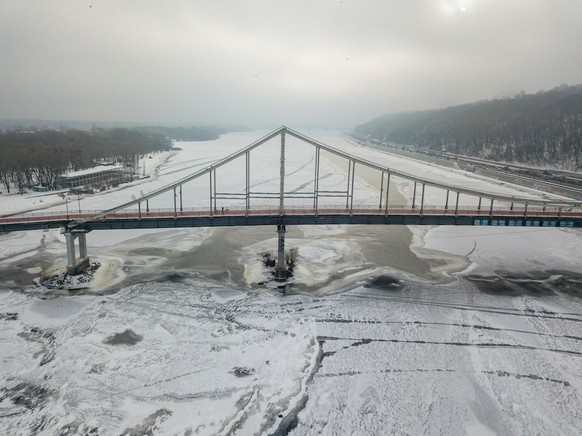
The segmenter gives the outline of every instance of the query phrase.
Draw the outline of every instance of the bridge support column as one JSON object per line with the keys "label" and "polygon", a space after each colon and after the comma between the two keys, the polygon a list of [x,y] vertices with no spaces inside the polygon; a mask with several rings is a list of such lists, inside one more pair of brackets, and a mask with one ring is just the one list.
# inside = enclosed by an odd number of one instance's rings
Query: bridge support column
{"label": "bridge support column", "polygon": [[275,271],[275,281],[286,281],[287,277],[287,268],[285,258],[285,241],[286,225],[277,225],[278,239],[278,246],[277,261]]}
{"label": "bridge support column", "polygon": [[74,241],[75,239],[75,235],[71,233],[65,233],[67,253],[67,268],[70,273],[70,268],[75,266],[76,260],[75,245]]}
{"label": "bridge support column", "polygon": [[[64,234],[66,239],[67,257],[67,272],[71,275],[78,275],[89,266],[90,263],[87,255],[86,232],[83,231],[79,232],[65,231]],[[77,261],[75,246],[75,239],[79,240],[79,258]]]}
{"label": "bridge support column", "polygon": [[86,233],[81,233],[79,234],[78,235],[79,251],[79,255],[81,259],[84,259],[88,257],[87,252]]}

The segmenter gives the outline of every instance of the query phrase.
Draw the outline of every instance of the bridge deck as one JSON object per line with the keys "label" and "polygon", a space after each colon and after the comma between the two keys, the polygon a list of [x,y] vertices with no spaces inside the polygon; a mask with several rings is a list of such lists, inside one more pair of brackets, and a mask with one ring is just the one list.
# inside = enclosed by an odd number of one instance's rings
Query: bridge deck
{"label": "bridge deck", "polygon": [[122,211],[107,215],[97,220],[89,220],[95,215],[95,211],[86,211],[79,213],[36,213],[0,218],[0,232],[5,232],[57,228],[78,223],[73,227],[82,231],[109,229],[141,229],[191,227],[274,225],[280,224],[293,225],[344,224],[409,225],[466,225],[582,227],[582,210],[552,210],[498,209],[494,210],[462,207],[457,209],[433,208],[414,209],[402,207],[385,209],[373,208],[358,209],[336,208],[314,209],[289,207],[281,216],[278,209],[232,209],[212,211],[205,209],[195,209],[179,211],[171,209],[144,211]]}

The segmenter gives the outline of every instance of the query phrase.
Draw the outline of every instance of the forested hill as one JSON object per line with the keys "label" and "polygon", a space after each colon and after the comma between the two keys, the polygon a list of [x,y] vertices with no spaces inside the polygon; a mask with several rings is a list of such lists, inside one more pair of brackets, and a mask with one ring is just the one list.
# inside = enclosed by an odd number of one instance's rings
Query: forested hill
{"label": "forested hill", "polygon": [[461,154],[488,158],[496,160],[544,166],[552,166],[575,170],[582,170],[582,85],[570,86],[564,85],[549,91],[527,94],[523,93],[511,98],[485,101],[437,110],[390,114],[355,127],[354,134],[361,136],[369,136],[380,140]]}

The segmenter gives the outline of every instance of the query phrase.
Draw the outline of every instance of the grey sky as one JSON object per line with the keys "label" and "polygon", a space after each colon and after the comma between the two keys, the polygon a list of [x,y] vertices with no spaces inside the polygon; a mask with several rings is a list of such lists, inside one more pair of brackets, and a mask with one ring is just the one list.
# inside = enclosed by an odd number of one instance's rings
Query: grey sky
{"label": "grey sky", "polygon": [[582,82],[582,0],[139,0],[0,0],[0,118],[78,119],[172,123],[223,123],[268,125],[349,127],[388,112],[431,108],[543,89]]}

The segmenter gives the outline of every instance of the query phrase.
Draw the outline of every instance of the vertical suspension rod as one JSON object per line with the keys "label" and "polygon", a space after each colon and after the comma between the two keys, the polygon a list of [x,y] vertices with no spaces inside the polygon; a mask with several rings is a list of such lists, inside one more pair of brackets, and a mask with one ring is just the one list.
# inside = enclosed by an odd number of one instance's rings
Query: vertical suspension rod
{"label": "vertical suspension rod", "polygon": [[354,183],[355,171],[356,163],[354,160],[352,166],[351,182],[351,186],[350,203],[350,214],[351,214],[353,209],[354,195]]}
{"label": "vertical suspension rod", "polygon": [[379,205],[379,209],[382,209],[383,192],[384,186],[384,173],[382,170],[381,175],[380,192]]}
{"label": "vertical suspension rod", "polygon": [[285,130],[282,130],[281,133],[280,169],[280,195],[279,212],[280,216],[284,214],[284,189],[285,167]]}
{"label": "vertical suspension rod", "polygon": [[425,191],[425,185],[423,182],[422,187],[421,199],[420,208],[420,212],[422,215],[423,211]]}
{"label": "vertical suspension rod", "polygon": [[177,215],[177,198],[176,189],[174,186],[173,190],[174,198],[174,217],[178,216]]}
{"label": "vertical suspension rod", "polygon": [[245,211],[245,215],[248,216],[248,214],[250,207],[250,153],[248,150],[246,153],[246,194]]}
{"label": "vertical suspension rod", "polygon": [[412,209],[415,209],[416,193],[417,187],[417,183],[418,182],[414,181],[413,198],[412,205]]}
{"label": "vertical suspension rod", "polygon": [[216,167],[213,172],[213,204],[214,210],[216,213],[217,209],[217,204],[216,185]]}
{"label": "vertical suspension rod", "polygon": [[346,198],[346,209],[348,208],[349,204],[350,183],[351,177],[351,169],[352,161],[350,160],[348,160],[348,172],[347,179]]}
{"label": "vertical suspension rod", "polygon": [[315,163],[315,167],[314,190],[314,208],[316,215],[318,212],[318,206],[319,186],[319,182],[320,160],[320,147],[316,147]]}
{"label": "vertical suspension rod", "polygon": [[387,181],[385,199],[385,212],[386,216],[388,213],[389,201],[389,195],[390,183],[391,173],[388,173],[387,176]]}
{"label": "vertical suspension rod", "polygon": [[212,196],[213,192],[213,188],[212,184],[213,180],[212,174],[212,170],[210,170],[209,175],[209,203],[210,215],[212,218],[213,214],[213,201]]}
{"label": "vertical suspension rod", "polygon": [[179,188],[180,206],[180,211],[183,212],[183,195],[182,185],[180,185]]}

